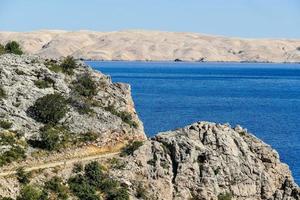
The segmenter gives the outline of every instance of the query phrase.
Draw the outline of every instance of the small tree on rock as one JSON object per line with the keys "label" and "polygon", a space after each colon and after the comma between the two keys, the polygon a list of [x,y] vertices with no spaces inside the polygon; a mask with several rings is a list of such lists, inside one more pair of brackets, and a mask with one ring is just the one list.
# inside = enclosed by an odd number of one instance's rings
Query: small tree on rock
{"label": "small tree on rock", "polygon": [[10,41],[12,42],[8,42],[5,46],[5,51],[6,53],[10,53],[20,55],[24,54],[23,53],[23,52],[19,44],[20,43],[18,43],[15,41]]}

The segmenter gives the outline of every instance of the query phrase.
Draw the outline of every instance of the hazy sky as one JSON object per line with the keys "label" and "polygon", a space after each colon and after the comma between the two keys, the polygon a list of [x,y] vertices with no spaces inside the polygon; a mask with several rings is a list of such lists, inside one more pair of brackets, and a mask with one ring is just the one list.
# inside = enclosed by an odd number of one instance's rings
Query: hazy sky
{"label": "hazy sky", "polygon": [[173,31],[196,32],[220,35],[259,38],[257,37],[288,38],[300,38],[300,0],[0,0],[0,31],[29,31],[43,29],[53,29],[76,30],[86,29],[100,31],[109,31],[131,29],[139,29]]}

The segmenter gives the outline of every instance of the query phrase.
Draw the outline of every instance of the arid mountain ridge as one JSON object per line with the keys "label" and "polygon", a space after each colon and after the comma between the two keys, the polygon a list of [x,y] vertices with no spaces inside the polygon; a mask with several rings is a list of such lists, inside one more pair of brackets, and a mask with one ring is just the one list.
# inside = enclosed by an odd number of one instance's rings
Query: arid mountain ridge
{"label": "arid mountain ridge", "polygon": [[274,62],[278,63],[289,62],[300,62],[300,39],[245,39],[208,35],[195,33],[173,32],[149,31],[136,30],[109,32],[81,31],[74,31],[74,32],[55,30],[42,30],[31,32],[0,32],[0,43],[6,43],[7,41],[14,40],[18,41],[27,54],[32,54],[54,58],[64,57],[68,55],[72,55],[76,58],[91,60],[116,60],[133,61],[137,60],[142,61],[172,61],[176,60],[191,61],[234,62]]}

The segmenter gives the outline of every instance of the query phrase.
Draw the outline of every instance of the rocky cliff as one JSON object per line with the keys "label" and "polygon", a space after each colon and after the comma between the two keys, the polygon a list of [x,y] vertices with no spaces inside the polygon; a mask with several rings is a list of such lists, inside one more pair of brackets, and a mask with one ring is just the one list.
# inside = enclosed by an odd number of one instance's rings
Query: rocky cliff
{"label": "rocky cliff", "polygon": [[64,56],[71,55],[77,58],[100,60],[117,60],[170,61],[178,60],[193,61],[200,61],[251,62],[300,62],[300,39],[291,40],[285,39],[245,39],[190,33],[163,32],[157,31],[142,31],[131,31],[105,32],[81,31],[74,32],[60,31],[40,31],[23,33],[11,32],[0,32],[0,43],[5,43],[10,40],[16,40],[20,42],[27,53],[57,58]]}
{"label": "rocky cliff", "polygon": [[[70,74],[65,72],[60,67],[62,61],[54,60],[48,60],[42,59],[36,56],[19,56],[8,54],[0,56],[0,130],[2,141],[0,139],[2,153],[0,157],[9,149],[15,146],[14,142],[18,142],[21,148],[25,150],[25,156],[29,157],[40,148],[34,148],[43,145],[43,149],[65,149],[90,144],[100,148],[109,147],[119,144],[125,143],[132,140],[142,140],[146,138],[144,133],[143,126],[136,113],[131,96],[130,85],[121,83],[112,83],[109,77],[93,70],[89,67],[82,63],[72,63],[76,65]],[[17,137],[17,141],[11,141],[6,138]]]}
{"label": "rocky cliff", "polygon": [[141,187],[145,189],[144,195],[149,199],[197,199],[210,200],[214,199],[223,200],[227,199],[250,200],[259,200],[263,199],[267,200],[300,199],[300,189],[294,182],[290,171],[287,165],[280,162],[278,153],[269,146],[239,126],[232,128],[228,124],[223,125],[206,122],[199,122],[177,130],[160,133],[155,137],[148,141],[131,156],[125,159],[127,165],[126,169],[114,171],[114,175],[128,183],[135,193],[139,192]]}

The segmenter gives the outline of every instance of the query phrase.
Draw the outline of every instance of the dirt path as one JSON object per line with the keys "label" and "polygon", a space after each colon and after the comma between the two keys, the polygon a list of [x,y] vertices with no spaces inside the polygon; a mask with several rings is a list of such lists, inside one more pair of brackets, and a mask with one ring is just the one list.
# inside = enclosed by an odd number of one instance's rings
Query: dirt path
{"label": "dirt path", "polygon": [[[111,153],[89,156],[81,158],[74,158],[67,160],[60,161],[56,161],[35,166],[29,166],[24,168],[24,171],[28,172],[41,169],[53,168],[59,166],[64,166],[71,165],[78,162],[93,160],[101,158],[109,158],[115,156],[119,154],[119,152],[115,152]],[[12,171],[10,171],[0,172],[0,177],[2,177],[16,174],[16,171],[14,170]]]}

